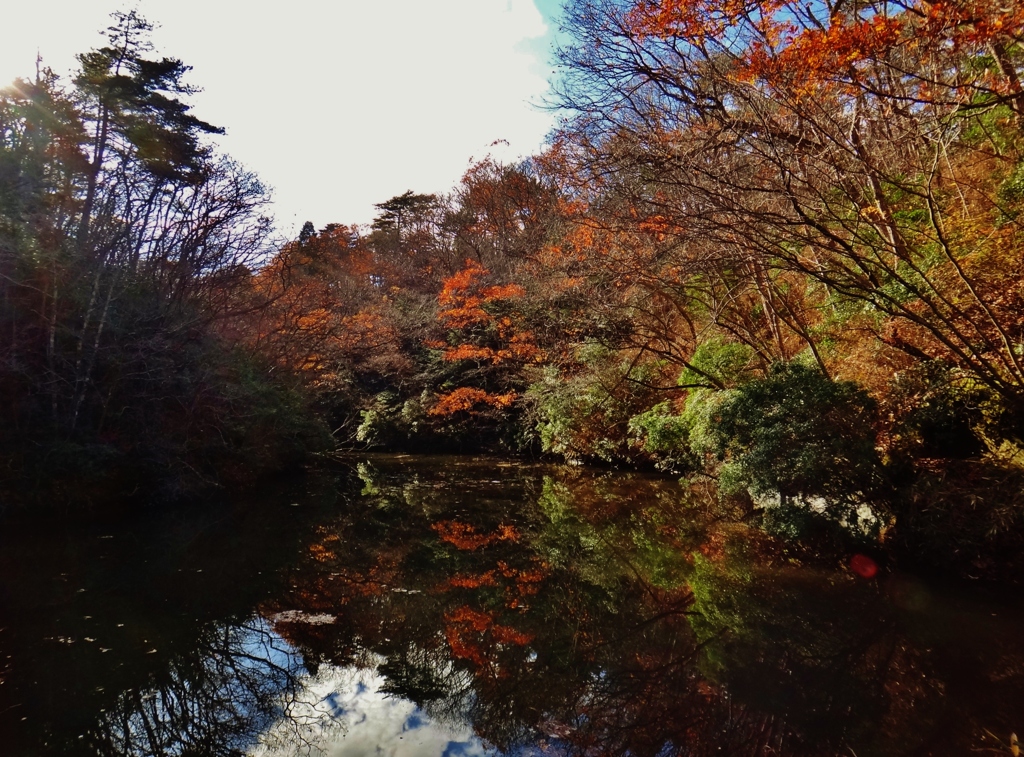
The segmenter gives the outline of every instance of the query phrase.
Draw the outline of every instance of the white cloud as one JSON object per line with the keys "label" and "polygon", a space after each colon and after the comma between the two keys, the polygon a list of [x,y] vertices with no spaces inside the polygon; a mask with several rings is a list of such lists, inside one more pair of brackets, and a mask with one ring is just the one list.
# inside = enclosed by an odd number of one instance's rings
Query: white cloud
{"label": "white cloud", "polygon": [[[196,99],[196,115],[229,129],[222,148],[257,172],[275,191],[279,221],[287,228],[311,219],[318,227],[328,222],[368,222],[374,215],[373,204],[410,189],[419,192],[447,191],[475,157],[483,157],[494,140],[508,140],[503,157],[526,156],[539,148],[552,123],[550,115],[532,107],[547,91],[544,61],[538,61],[536,40],[550,32],[532,0],[346,0],[334,3],[298,0],[263,6],[213,0],[145,0],[138,5],[144,16],[161,25],[154,37],[160,52],[176,56],[194,67],[190,81],[205,89]],[[107,25],[110,6],[99,0],[61,0],[5,10],[5,27],[19,30],[0,51],[0,80],[31,71],[37,46],[56,70],[65,70],[73,64],[73,55],[103,42],[95,31]]]}

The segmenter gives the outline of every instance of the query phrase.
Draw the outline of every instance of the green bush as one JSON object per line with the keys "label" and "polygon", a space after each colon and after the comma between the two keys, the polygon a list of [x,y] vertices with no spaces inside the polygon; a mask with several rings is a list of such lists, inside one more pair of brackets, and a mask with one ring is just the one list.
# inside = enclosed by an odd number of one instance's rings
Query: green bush
{"label": "green bush", "polygon": [[571,461],[599,461],[607,463],[636,463],[644,461],[644,455],[638,453],[636,444],[630,444],[630,424],[633,417],[651,407],[655,392],[648,385],[663,380],[658,377],[664,366],[657,361],[637,363],[622,353],[597,345],[583,345],[577,351],[575,372],[567,376],[552,365],[544,369],[539,379],[526,392],[530,408],[529,418],[545,452],[561,456]]}
{"label": "green bush", "polygon": [[718,337],[713,337],[698,345],[689,361],[690,366],[681,373],[678,380],[680,386],[694,385],[711,387],[713,381],[727,388],[750,380],[750,367],[755,353],[748,345],[726,341]]}
{"label": "green bush", "polygon": [[847,516],[857,503],[876,498],[884,488],[883,468],[875,448],[876,403],[853,382],[834,382],[817,370],[795,363],[775,365],[768,376],[748,383],[728,393],[707,417],[703,431],[709,448],[724,463],[721,476],[724,489],[747,488],[757,496],[779,495],[783,500],[821,498],[832,506],[841,506]]}
{"label": "green bush", "polygon": [[678,473],[685,473],[699,468],[699,458],[691,451],[690,440],[691,423],[689,418],[674,413],[671,403],[666,401],[658,404],[649,410],[630,419],[629,430],[631,438],[636,445],[652,456],[658,469]]}

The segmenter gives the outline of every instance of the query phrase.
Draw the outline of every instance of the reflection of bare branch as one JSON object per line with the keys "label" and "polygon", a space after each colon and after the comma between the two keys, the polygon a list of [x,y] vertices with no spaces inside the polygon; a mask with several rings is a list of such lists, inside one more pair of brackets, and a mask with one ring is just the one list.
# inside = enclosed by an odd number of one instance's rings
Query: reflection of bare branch
{"label": "reflection of bare branch", "polygon": [[105,713],[89,737],[97,754],[116,756],[189,753],[193,750],[211,754],[241,754],[253,745],[254,735],[268,731],[273,724],[276,740],[288,738],[293,748],[312,752],[315,741],[330,732],[331,718],[319,702],[308,702],[302,677],[305,671],[300,656],[259,618],[239,625],[216,625],[204,630],[190,654],[173,659],[165,672],[146,689],[133,689],[120,697],[115,708]]}

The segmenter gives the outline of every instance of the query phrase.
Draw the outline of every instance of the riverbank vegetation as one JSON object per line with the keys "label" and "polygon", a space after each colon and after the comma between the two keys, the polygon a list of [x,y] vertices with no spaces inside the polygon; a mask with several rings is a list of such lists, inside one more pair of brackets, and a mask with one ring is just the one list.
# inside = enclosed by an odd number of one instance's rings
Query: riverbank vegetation
{"label": "riverbank vegetation", "polygon": [[107,47],[82,56],[82,74],[66,86],[44,72],[0,95],[0,382],[5,390],[2,486],[8,499],[60,471],[66,487],[125,492],[156,476],[170,494],[242,481],[327,447],[326,429],[337,447],[544,454],[572,462],[656,468],[718,489],[724,512],[744,514],[786,538],[857,542],[964,573],[992,575],[1017,570],[1024,550],[1024,311],[1021,6],[979,2],[824,3],[645,0],[570,0],[554,100],[567,116],[543,153],[516,165],[480,160],[447,195],[403,194],[381,202],[372,227],[306,225],[294,241],[275,241],[258,180],[208,146],[217,128],[190,114],[184,64],[147,55],[144,21],[119,15]]}

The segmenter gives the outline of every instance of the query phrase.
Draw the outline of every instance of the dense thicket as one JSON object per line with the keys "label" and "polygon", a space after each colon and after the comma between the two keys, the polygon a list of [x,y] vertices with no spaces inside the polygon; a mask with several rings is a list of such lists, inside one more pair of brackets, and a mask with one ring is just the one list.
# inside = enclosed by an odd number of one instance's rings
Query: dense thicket
{"label": "dense thicket", "polygon": [[[567,29],[575,42],[561,51],[560,101],[575,114],[552,149],[551,163],[587,207],[585,220],[606,239],[604,261],[642,304],[638,349],[669,362],[668,379],[711,386],[689,388],[686,399],[639,424],[648,447],[661,445],[656,433],[678,417],[691,449],[713,457],[721,474],[737,475],[750,492],[802,503],[803,515],[829,514],[847,526],[870,511],[880,535],[916,554],[941,531],[943,560],[978,564],[1019,551],[1024,336],[1020,210],[1023,9],[1015,2],[765,2],[576,0],[567,7]],[[813,365],[833,387],[781,378],[774,363]],[[861,400],[849,381],[860,385],[874,400]]]}
{"label": "dense thicket", "polygon": [[263,213],[268,197],[257,179],[242,167],[214,154],[204,138],[221,130],[193,116],[185,100],[191,91],[183,77],[189,69],[176,59],[148,57],[147,23],[131,12],[116,15],[106,46],[80,56],[80,74],[67,86],[45,70],[32,81],[20,80],[0,92],[0,334],[0,387],[5,400],[0,407],[0,488],[8,505],[37,497],[92,496],[135,490],[143,479],[185,489],[246,477],[250,471],[281,463],[308,445],[316,434],[291,389],[265,381],[256,356],[238,351],[221,337],[226,325],[260,303],[239,295],[257,261],[268,252],[270,223]]}

